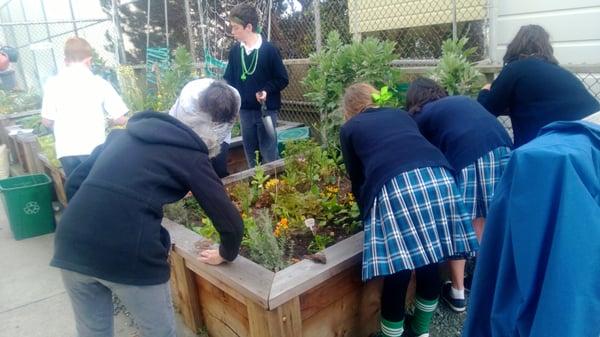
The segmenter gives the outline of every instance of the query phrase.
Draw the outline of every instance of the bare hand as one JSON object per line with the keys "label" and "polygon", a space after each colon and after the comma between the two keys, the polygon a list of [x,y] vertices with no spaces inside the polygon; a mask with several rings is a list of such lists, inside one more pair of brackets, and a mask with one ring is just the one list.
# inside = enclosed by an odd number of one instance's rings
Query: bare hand
{"label": "bare hand", "polygon": [[482,90],[489,90],[491,89],[491,85],[492,84],[488,83],[482,87]]}
{"label": "bare hand", "polygon": [[257,101],[262,103],[262,102],[266,101],[267,97],[267,92],[263,90],[263,91],[258,92],[256,93],[256,97]]}
{"label": "bare hand", "polygon": [[200,253],[199,260],[202,262],[212,265],[218,265],[224,262],[225,260],[221,257],[219,252],[218,249],[209,249],[201,252]]}

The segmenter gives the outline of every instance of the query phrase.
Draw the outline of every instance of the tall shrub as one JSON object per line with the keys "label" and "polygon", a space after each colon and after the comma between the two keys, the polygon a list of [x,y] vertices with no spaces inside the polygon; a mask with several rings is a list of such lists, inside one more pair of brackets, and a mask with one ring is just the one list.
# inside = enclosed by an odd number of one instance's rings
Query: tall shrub
{"label": "tall shrub", "polygon": [[336,31],[329,33],[325,46],[320,52],[311,54],[310,59],[311,66],[303,82],[307,89],[306,97],[317,105],[320,115],[320,121],[321,141],[329,145],[338,146],[339,138],[339,128],[344,120],[340,108],[341,99],[345,88],[353,83],[361,81],[367,82],[378,88],[385,86],[392,88],[399,82],[401,74],[399,69],[391,66],[391,62],[398,57],[394,54],[395,42],[383,41],[373,38],[367,38],[361,41],[355,41],[350,44],[344,44]]}
{"label": "tall shrub", "polygon": [[445,88],[449,95],[466,95],[473,96],[477,94],[485,81],[483,74],[475,68],[475,63],[469,60],[476,51],[476,47],[466,48],[468,42],[468,38],[464,37],[457,40],[449,39],[443,42],[442,49],[442,57],[440,61],[433,71],[428,76],[437,82]]}

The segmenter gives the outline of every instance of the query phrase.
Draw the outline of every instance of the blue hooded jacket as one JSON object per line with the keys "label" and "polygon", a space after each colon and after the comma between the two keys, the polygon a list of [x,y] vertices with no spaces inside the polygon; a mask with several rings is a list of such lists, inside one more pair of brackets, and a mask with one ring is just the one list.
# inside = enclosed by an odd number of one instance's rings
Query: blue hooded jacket
{"label": "blue hooded jacket", "polygon": [[542,129],[538,138],[514,151],[501,181],[497,187],[488,217],[474,279],[463,337],[554,336],[600,336],[600,211],[600,126],[585,122],[555,122]]}

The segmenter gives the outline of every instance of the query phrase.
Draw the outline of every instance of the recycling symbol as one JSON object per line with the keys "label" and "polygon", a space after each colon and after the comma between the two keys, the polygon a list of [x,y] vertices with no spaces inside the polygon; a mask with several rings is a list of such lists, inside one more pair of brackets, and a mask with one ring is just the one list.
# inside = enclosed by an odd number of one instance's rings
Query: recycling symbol
{"label": "recycling symbol", "polygon": [[40,211],[40,207],[38,203],[33,201],[29,201],[31,202],[27,202],[23,210],[27,215],[31,215],[38,214]]}

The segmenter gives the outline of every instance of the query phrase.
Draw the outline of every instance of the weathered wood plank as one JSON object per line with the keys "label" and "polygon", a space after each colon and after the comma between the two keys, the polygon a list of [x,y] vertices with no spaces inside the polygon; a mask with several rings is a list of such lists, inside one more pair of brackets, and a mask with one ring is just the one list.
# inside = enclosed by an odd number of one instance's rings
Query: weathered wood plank
{"label": "weathered wood plank", "polygon": [[54,185],[55,192],[58,200],[65,208],[67,204],[67,198],[65,189],[66,181],[66,177],[62,168],[58,168],[51,164],[44,154],[38,152],[37,156],[39,160],[43,166],[43,171],[52,178]]}
{"label": "weathered wood plank", "polygon": [[302,328],[302,320],[300,308],[300,302],[299,297],[295,297],[295,298],[283,305],[277,308],[278,312],[277,318],[280,319],[278,323],[281,330],[281,336],[288,337],[300,337],[303,335]]}
{"label": "weathered wood plank", "polygon": [[222,290],[215,286],[208,280],[196,275],[195,279],[198,291],[198,300],[200,305],[203,321],[208,331],[210,336],[237,337],[245,337],[250,336],[249,331],[249,324],[246,306]]}
{"label": "weathered wood plank", "polygon": [[186,268],[185,261],[177,252],[171,252],[170,259],[172,270],[174,277],[171,282],[176,285],[173,295],[186,325],[193,331],[198,331],[202,326],[202,320],[197,287],[193,274],[190,270]]}
{"label": "weathered wood plank", "polygon": [[336,301],[348,294],[356,291],[362,287],[362,284],[360,272],[360,267],[358,267],[348,269],[325,281],[316,287],[301,295],[300,298],[302,320],[307,320]]}
{"label": "weathered wood plank", "polygon": [[298,296],[270,311],[258,306],[252,302],[247,303],[250,334],[251,337],[275,336],[282,337],[299,337],[303,336],[302,325],[302,320],[300,310],[300,302]]}
{"label": "weathered wood plank", "polygon": [[377,331],[378,311],[365,312],[360,306],[363,304],[363,287],[358,287],[334,301],[312,316],[308,319],[303,320],[303,336],[320,337],[342,336],[346,337],[361,337],[368,336],[372,333]]}
{"label": "weathered wood plank", "polygon": [[23,160],[22,163],[24,171],[31,174],[43,172],[43,166],[39,159],[37,155],[40,151],[39,143],[36,136],[30,133],[27,134],[20,134],[16,135],[17,149],[20,152],[19,157]]}
{"label": "weathered wood plank", "polygon": [[327,259],[327,264],[318,264],[308,260],[301,261],[275,274],[272,287],[269,298],[269,308],[274,308],[311,289],[341,272],[360,264],[362,254],[363,236],[363,231],[330,247],[323,251]]}
{"label": "weathered wood plank", "polygon": [[359,309],[359,320],[358,325],[361,330],[362,328],[362,336],[367,336],[379,329],[379,322],[381,303],[381,294],[383,283],[382,278],[378,278],[365,283],[364,283],[361,291]]}
{"label": "weathered wood plank", "polygon": [[[226,185],[251,178],[255,175],[255,167],[244,171],[233,174],[222,179],[223,184]],[[269,163],[267,163],[261,166],[265,169],[265,173],[271,175],[283,172],[284,170],[284,159],[280,159]]]}
{"label": "weathered wood plank", "polygon": [[39,109],[34,109],[36,110],[31,110],[27,111],[19,112],[14,113],[0,116],[0,120],[13,120],[40,114],[41,110]]}
{"label": "weathered wood plank", "polygon": [[268,298],[274,275],[274,273],[259,265],[241,256],[238,257],[234,262],[223,264],[219,266],[213,266],[200,262],[197,258],[197,249],[194,244],[201,239],[201,236],[186,228],[168,219],[163,219],[163,225],[169,232],[171,236],[171,241],[175,246],[175,251],[186,260],[186,266],[191,269],[198,275],[215,283],[215,285],[238,299],[243,299],[248,298],[265,308],[268,308]]}

